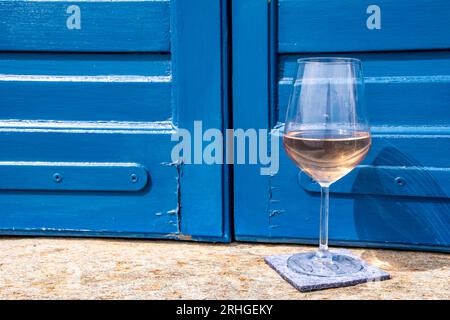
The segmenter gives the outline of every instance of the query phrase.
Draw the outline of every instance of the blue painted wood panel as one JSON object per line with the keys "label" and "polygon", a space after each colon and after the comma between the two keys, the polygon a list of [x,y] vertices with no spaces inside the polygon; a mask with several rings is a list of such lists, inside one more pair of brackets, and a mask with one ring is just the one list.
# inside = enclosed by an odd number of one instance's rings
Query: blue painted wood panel
{"label": "blue painted wood panel", "polygon": [[[125,129],[91,129],[71,128],[34,129],[18,127],[3,127],[0,122],[0,161],[86,162],[119,163],[138,162],[148,170],[149,180],[145,188],[141,190],[123,192],[113,191],[94,192],[93,190],[48,190],[48,186],[40,190],[14,190],[15,182],[4,181],[0,195],[0,203],[2,210],[0,217],[1,234],[25,233],[32,234],[48,231],[53,232],[68,232],[81,235],[104,234],[108,235],[113,233],[117,236],[148,235],[158,235],[162,237],[175,237],[179,230],[178,178],[179,174],[176,166],[170,166],[170,134],[173,130],[170,124],[152,129],[137,130],[131,126]],[[24,171],[15,178],[22,179],[41,179],[40,175],[26,176]]]}
{"label": "blue painted wood panel", "polygon": [[351,51],[373,51],[427,49],[450,49],[450,39],[449,35],[450,25],[450,3],[445,0],[436,0],[432,1],[422,0],[361,0],[357,1],[351,0],[332,1],[322,0],[279,0],[278,33],[279,51],[284,53],[297,52],[328,52]]}
{"label": "blue painted wood panel", "polygon": [[[66,5],[66,1],[0,1],[0,13],[10,7],[5,21],[12,24],[0,23],[0,50],[12,50],[16,52],[0,52],[0,170],[5,178],[0,185],[0,234],[102,236],[161,238],[225,242],[230,240],[229,207],[228,169],[221,165],[189,165],[172,161],[171,152],[177,141],[172,141],[172,135],[182,128],[192,129],[193,120],[202,120],[204,128],[224,129],[229,124],[227,95],[228,85],[228,0],[176,0],[170,1],[95,1],[69,1],[81,7],[82,27],[78,36],[65,36],[65,30],[52,32],[49,28],[66,22],[64,13],[46,24],[48,17]],[[28,15],[30,9],[41,14],[25,22],[18,14],[21,10]],[[18,52],[30,49],[37,52]]]}
{"label": "blue painted wood panel", "polygon": [[128,0],[106,1],[102,0],[82,1],[36,1],[14,0],[12,1],[0,1],[0,50],[17,51],[81,51],[104,52],[141,52],[146,51],[161,52],[169,51],[170,45],[169,37],[170,27],[169,0]]}
{"label": "blue painted wood panel", "polygon": [[[432,51],[428,52],[371,53],[357,54],[352,53],[342,54],[336,54],[336,56],[351,56],[362,60],[366,86],[366,95],[365,99],[369,118],[372,126],[403,127],[413,126],[442,127],[448,128],[450,115],[449,103],[450,99],[450,51]],[[280,55],[279,60],[279,77],[277,114],[276,121],[284,122],[285,115],[291,90],[292,81],[297,72],[297,65],[296,60],[307,55]],[[414,128],[405,129],[405,131],[414,130]]]}
{"label": "blue painted wood panel", "polygon": [[[414,138],[404,135],[398,136],[373,133],[373,146],[368,156],[363,162],[363,166],[371,166],[375,170],[369,171],[357,170],[331,186],[330,223],[330,243],[336,245],[369,246],[373,247],[418,248],[429,250],[449,251],[450,233],[448,227],[450,223],[450,203],[447,178],[450,171],[447,158],[440,155],[450,153],[450,135],[423,134]],[[280,168],[276,175],[265,177],[267,187],[264,202],[268,208],[266,212],[258,211],[253,201],[254,196],[246,191],[246,201],[240,204],[239,211],[235,213],[235,229],[236,239],[246,241],[293,242],[317,244],[319,217],[320,194],[317,186],[304,186],[299,179],[300,171],[287,156],[282,149],[280,155]],[[401,177],[414,191],[406,195],[394,192],[388,193],[391,188],[401,188],[396,181],[396,177]],[[241,176],[237,181],[242,187],[252,187],[252,172],[248,171],[246,177]],[[401,175],[387,179],[381,175],[387,166]],[[407,175],[400,169],[407,170],[414,169],[418,171],[411,175]],[[280,133],[275,131],[271,138],[280,139]],[[242,178],[246,178],[249,182],[245,184]],[[373,192],[375,187],[379,192]]]}
{"label": "blue painted wood panel", "polygon": [[[450,169],[437,167],[426,167],[406,165],[401,167],[398,162],[394,165],[386,165],[378,164],[360,165],[348,174],[346,179],[340,180],[333,185],[333,193],[375,195],[435,198],[449,198],[450,182]],[[320,186],[305,174],[301,172],[298,177],[300,186],[304,189],[310,192],[320,192]],[[356,179],[362,180],[361,177],[367,180],[376,180],[380,183],[363,184]],[[374,138],[379,143],[379,137],[375,136]]]}
{"label": "blue painted wood panel", "polygon": [[[270,67],[270,59],[269,54],[270,38],[263,30],[269,30],[269,2],[257,0],[248,0],[244,1],[234,0],[232,4],[233,70],[233,127],[245,129],[249,128],[260,129],[267,128],[271,111],[269,107],[270,93],[270,81],[268,77],[268,71]],[[270,190],[269,181],[266,176],[260,176],[259,166],[247,164],[234,165],[234,224],[235,236],[237,240],[252,240],[262,239],[261,234],[266,233],[269,208],[268,194]],[[252,235],[244,239],[244,235]]]}
{"label": "blue painted wood panel", "polygon": [[136,55],[124,54],[30,54],[26,53],[10,54],[0,54],[0,118],[5,119],[92,121],[164,121],[172,118],[171,93],[171,65],[170,56],[166,55],[140,54]]}
{"label": "blue painted wood panel", "polygon": [[[423,134],[414,138],[404,134],[400,137],[373,132],[373,145],[362,165],[373,167],[372,171],[359,170],[339,181],[331,187],[332,197],[330,236],[334,241],[359,241],[408,244],[419,244],[433,246],[448,246],[450,238],[448,227],[450,220],[450,200],[448,196],[448,184],[447,179],[450,169],[440,155],[450,151],[450,135],[436,137],[432,134]],[[271,179],[272,192],[271,197],[271,212],[276,212],[269,221],[270,234],[274,237],[301,237],[315,239],[317,230],[314,226],[318,218],[319,194],[318,190],[310,187],[305,188],[298,180],[299,169],[297,169],[282,151],[279,173]],[[387,180],[382,172],[388,167],[398,175]],[[410,193],[388,192],[392,189],[409,188],[415,190]],[[402,187],[394,180],[400,176],[406,185]],[[405,170],[415,170],[414,173],[405,174]],[[373,192],[374,184],[379,191]],[[343,189],[348,190],[344,194]]]}
{"label": "blue painted wood panel", "polygon": [[145,188],[148,183],[148,172],[145,167],[137,163],[115,162],[91,162],[87,161],[81,162],[41,161],[0,161],[0,175],[3,178],[0,182],[0,190],[56,190],[60,191],[64,190],[75,191],[139,191]]}
{"label": "blue painted wood panel", "polygon": [[[228,68],[226,70],[228,46],[227,31],[228,1],[197,0],[193,1],[175,0],[171,12],[172,24],[175,28],[172,37],[173,50],[178,53],[174,58],[173,72],[174,92],[174,101],[177,106],[174,120],[179,128],[188,129],[194,135],[194,121],[202,121],[203,130],[210,128],[224,130],[228,121],[228,110],[224,105],[227,99]],[[191,234],[195,232],[198,236],[208,236],[212,241],[216,235],[217,240],[229,241],[230,218],[228,214],[229,189],[225,182],[227,170],[223,165],[203,165],[181,164],[182,173],[180,185],[182,219],[181,228],[183,234]]]}
{"label": "blue painted wood panel", "polygon": [[[233,1],[233,123],[235,128],[265,128],[271,130],[270,139],[280,139],[287,105],[298,58],[316,55],[357,57],[362,60],[366,83],[366,105],[372,126],[373,144],[369,154],[360,167],[331,187],[330,236],[332,244],[450,251],[450,186],[448,180],[450,169],[448,158],[450,151],[450,52],[445,50],[429,50],[448,48],[448,37],[443,35],[444,31],[432,28],[443,27],[450,21],[441,19],[449,6],[442,2],[426,4],[428,9],[414,11],[409,15],[414,19],[404,22],[410,25],[434,18],[429,27],[427,39],[420,31],[415,34],[415,39],[402,34],[400,27],[388,23],[393,16],[385,18],[386,32],[379,35],[375,44],[360,29],[350,33],[349,28],[356,28],[352,16],[365,2],[332,2],[293,0],[279,0],[276,5],[259,0],[245,2]],[[281,146],[279,171],[269,176],[260,176],[260,165],[235,165],[234,225],[236,240],[317,243],[319,228],[319,190],[287,157]],[[385,15],[405,2],[381,1],[380,6]],[[429,11],[439,3],[442,11],[435,14]],[[426,51],[391,51],[418,48]],[[258,8],[253,15],[248,16],[249,8]],[[255,30],[267,30],[265,38]],[[271,32],[273,25],[278,26],[278,33]],[[327,26],[330,21],[336,22],[335,28]],[[363,10],[363,28],[367,16]],[[306,52],[329,52],[326,55]],[[350,7],[347,13],[343,7]],[[373,52],[357,53],[368,50]]]}

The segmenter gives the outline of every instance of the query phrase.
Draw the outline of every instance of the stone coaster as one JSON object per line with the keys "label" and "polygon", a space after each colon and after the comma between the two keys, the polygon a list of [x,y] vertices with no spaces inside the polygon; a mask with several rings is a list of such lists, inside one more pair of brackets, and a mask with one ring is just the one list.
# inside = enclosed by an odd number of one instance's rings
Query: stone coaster
{"label": "stone coaster", "polygon": [[362,270],[353,274],[346,276],[328,277],[308,275],[296,272],[288,268],[287,263],[288,258],[292,256],[292,254],[288,254],[276,255],[265,257],[265,262],[271,267],[284,279],[292,285],[298,290],[302,292],[307,292],[331,288],[350,286],[373,281],[381,281],[390,279],[390,274],[374,266],[368,264],[359,258],[354,256],[347,250],[333,250],[333,252],[346,255],[360,260],[364,266]]}

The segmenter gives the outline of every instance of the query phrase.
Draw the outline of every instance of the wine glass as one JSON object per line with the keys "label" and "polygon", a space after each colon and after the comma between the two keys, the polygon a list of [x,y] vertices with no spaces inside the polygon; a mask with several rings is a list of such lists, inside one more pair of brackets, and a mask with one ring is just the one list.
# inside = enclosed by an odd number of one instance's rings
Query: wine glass
{"label": "wine glass", "polygon": [[320,229],[319,251],[315,252],[296,254],[289,258],[288,265],[290,269],[300,273],[323,277],[332,276],[345,276],[362,270],[363,266],[359,260],[346,255],[329,252],[328,246],[329,186],[347,174],[364,159],[369,150],[371,143],[369,125],[364,112],[364,82],[361,65],[361,61],[351,58],[336,58],[307,58],[298,60],[298,71],[286,116],[283,140],[283,144],[286,152],[292,161],[305,173],[317,182],[321,188]]}

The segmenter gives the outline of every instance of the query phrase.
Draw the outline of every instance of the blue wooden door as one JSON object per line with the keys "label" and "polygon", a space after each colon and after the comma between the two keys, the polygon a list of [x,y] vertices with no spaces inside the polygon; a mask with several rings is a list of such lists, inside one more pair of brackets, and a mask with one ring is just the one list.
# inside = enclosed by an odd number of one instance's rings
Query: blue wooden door
{"label": "blue wooden door", "polygon": [[227,4],[225,0],[73,1],[18,1],[0,1],[0,234],[148,237],[221,241],[229,240],[226,176],[223,166],[185,165],[171,161],[171,149],[177,143],[170,138],[180,128],[190,129],[194,120],[203,120],[203,126],[221,129],[226,126],[226,102]]}
{"label": "blue wooden door", "polygon": [[[366,85],[366,102],[372,127],[373,143],[370,153],[359,167],[331,187],[330,236],[332,243],[382,247],[419,248],[448,251],[450,247],[450,10],[449,1],[402,0],[354,1],[281,0],[269,2],[262,0],[237,1],[233,1],[233,124],[235,128],[267,128],[271,130],[271,139],[279,139],[290,92],[296,72],[296,58],[315,56],[347,56],[362,59]],[[319,188],[290,162],[281,149],[279,170],[268,176],[260,174],[260,165],[236,165],[234,171],[234,221],[236,239],[244,240],[316,243],[319,229]]]}

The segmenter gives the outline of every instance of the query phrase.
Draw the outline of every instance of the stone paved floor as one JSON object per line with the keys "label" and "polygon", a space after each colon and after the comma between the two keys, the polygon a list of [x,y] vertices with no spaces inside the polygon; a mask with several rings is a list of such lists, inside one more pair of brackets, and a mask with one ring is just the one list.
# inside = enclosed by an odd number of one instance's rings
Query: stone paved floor
{"label": "stone paved floor", "polygon": [[381,250],[353,249],[353,253],[391,273],[391,280],[337,289],[326,290],[307,294],[298,292],[282,279],[264,263],[263,257],[270,254],[299,252],[314,249],[306,246],[237,243],[225,245],[204,244],[183,242],[92,239],[32,238],[0,238],[0,298],[5,299],[41,298],[46,299],[259,299],[450,299],[450,254],[444,254]]}

